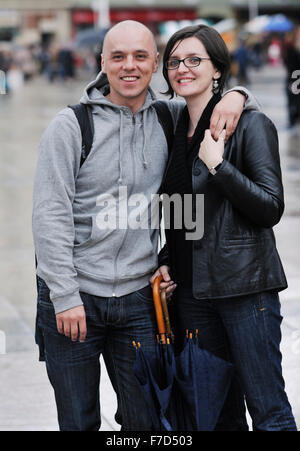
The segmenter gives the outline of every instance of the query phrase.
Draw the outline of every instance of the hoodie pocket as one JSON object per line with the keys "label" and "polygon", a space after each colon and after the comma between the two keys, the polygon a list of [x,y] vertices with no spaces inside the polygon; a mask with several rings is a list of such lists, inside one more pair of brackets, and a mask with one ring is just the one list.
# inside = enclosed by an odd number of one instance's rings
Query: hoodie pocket
{"label": "hoodie pocket", "polygon": [[100,221],[97,215],[93,215],[91,222],[91,228],[90,233],[87,239],[81,242],[74,245],[75,252],[79,252],[88,248],[106,239],[115,232],[115,228],[111,224],[108,228],[109,223],[105,228],[105,224]]}
{"label": "hoodie pocket", "polygon": [[135,277],[139,277],[150,273],[157,267],[157,250],[156,237],[152,240],[150,236],[150,231],[146,229],[139,229],[135,230],[129,229],[127,231],[126,238],[119,252],[118,263],[119,273],[121,277],[132,279]]}

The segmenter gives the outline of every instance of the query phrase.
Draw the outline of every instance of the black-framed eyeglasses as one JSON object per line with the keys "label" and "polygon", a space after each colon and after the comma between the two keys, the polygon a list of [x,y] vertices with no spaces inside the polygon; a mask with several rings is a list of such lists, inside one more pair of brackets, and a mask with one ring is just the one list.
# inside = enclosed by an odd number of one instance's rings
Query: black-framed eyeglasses
{"label": "black-framed eyeglasses", "polygon": [[180,65],[182,61],[184,65],[189,68],[191,67],[195,67],[199,66],[202,60],[211,60],[209,59],[211,58],[207,57],[190,56],[183,59],[181,59],[171,58],[166,61],[165,65],[168,70],[172,70],[177,69]]}

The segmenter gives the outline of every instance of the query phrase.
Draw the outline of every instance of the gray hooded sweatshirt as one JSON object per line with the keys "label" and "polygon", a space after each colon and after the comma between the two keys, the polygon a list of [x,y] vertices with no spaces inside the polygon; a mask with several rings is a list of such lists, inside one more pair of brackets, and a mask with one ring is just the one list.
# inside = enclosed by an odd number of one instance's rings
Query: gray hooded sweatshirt
{"label": "gray hooded sweatshirt", "polygon": [[[81,148],[81,134],[77,119],[70,108],[64,109],[57,115],[43,134],[40,146],[34,186],[33,213],[33,234],[38,264],[37,273],[47,283],[56,313],[82,304],[79,291],[105,297],[121,296],[145,287],[157,265],[157,247],[159,232],[150,210],[151,198],[159,189],[166,164],[168,152],[166,139],[154,108],[155,96],[150,87],[143,107],[134,115],[129,108],[112,104],[104,95],[103,77],[100,73],[96,80],[87,86],[81,101],[91,105],[94,124],[94,140],[89,156],[80,168]],[[183,106],[175,102],[172,111],[175,122]]]}
{"label": "gray hooded sweatshirt", "polygon": [[[106,78],[100,73],[95,81],[89,84],[80,102],[91,105],[94,124],[94,140],[89,156],[80,168],[82,140],[78,122],[72,110],[68,107],[58,113],[44,133],[41,140],[34,184],[33,205],[33,235],[38,264],[37,273],[48,285],[52,302],[56,313],[81,305],[80,291],[101,297],[122,296],[145,287],[157,266],[158,225],[151,215],[151,205],[155,204],[153,197],[160,187],[168,156],[167,142],[153,105],[156,99],[150,87],[143,107],[134,116],[129,108],[112,104],[104,95]],[[183,102],[168,102],[175,125],[184,105]],[[251,95],[247,108],[258,108]]]}

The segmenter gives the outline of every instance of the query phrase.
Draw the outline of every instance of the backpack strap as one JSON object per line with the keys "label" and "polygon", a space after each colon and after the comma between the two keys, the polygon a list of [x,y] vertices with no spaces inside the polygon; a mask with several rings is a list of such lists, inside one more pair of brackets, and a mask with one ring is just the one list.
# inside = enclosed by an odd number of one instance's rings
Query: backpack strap
{"label": "backpack strap", "polygon": [[88,156],[91,149],[93,143],[94,129],[93,123],[92,112],[90,106],[86,104],[81,103],[74,105],[68,105],[73,110],[76,117],[78,121],[80,127],[82,138],[82,151],[81,155],[80,168]]}
{"label": "backpack strap", "polygon": [[[92,114],[91,109],[89,105],[80,103],[75,105],[68,105],[73,110],[75,115],[77,119],[81,130],[82,138],[82,153],[81,157],[80,166],[83,164],[90,152],[93,142],[94,131]],[[168,146],[169,152],[171,151],[173,142],[174,134],[174,126],[172,117],[168,107],[165,102],[161,101],[156,101],[153,105],[157,113],[158,119],[164,131]]]}
{"label": "backpack strap", "polygon": [[156,101],[153,105],[157,113],[158,119],[162,127],[165,134],[168,145],[168,150],[170,155],[170,153],[172,148],[174,136],[174,125],[172,117],[169,109],[166,103],[162,101]]}

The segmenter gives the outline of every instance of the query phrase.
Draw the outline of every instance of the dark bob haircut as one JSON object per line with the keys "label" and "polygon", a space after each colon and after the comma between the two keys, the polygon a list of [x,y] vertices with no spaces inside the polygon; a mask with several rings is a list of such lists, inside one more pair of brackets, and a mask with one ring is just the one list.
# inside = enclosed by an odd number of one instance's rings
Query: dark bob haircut
{"label": "dark bob haircut", "polygon": [[219,85],[219,93],[223,91],[230,69],[230,56],[226,44],[218,32],[213,28],[206,25],[198,25],[194,26],[188,26],[174,33],[169,40],[166,46],[163,58],[163,74],[168,86],[168,91],[164,93],[171,96],[169,97],[174,98],[174,92],[169,81],[168,70],[166,67],[166,63],[168,60],[175,45],[178,44],[185,39],[192,37],[198,38],[204,46],[215,68],[221,73],[221,77],[218,79]]}

